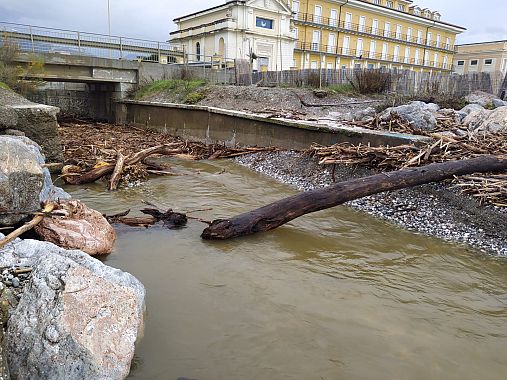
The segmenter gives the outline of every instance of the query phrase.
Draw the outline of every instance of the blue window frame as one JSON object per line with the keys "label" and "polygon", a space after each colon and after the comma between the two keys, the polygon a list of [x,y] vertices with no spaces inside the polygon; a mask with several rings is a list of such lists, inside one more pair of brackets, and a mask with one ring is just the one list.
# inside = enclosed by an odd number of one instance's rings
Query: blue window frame
{"label": "blue window frame", "polygon": [[272,29],[273,29],[273,25],[274,21],[272,20],[259,17],[256,17],[256,26],[261,28]]}

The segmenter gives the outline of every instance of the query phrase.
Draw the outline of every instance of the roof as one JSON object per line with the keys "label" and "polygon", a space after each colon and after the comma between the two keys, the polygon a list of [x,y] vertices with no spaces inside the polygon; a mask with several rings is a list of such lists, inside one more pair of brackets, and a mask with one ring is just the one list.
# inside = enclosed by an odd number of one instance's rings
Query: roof
{"label": "roof", "polygon": [[454,45],[457,47],[462,46],[479,45],[487,44],[500,43],[507,43],[507,40],[495,40],[497,41],[493,41],[477,42],[475,43],[459,44]]}
{"label": "roof", "polygon": [[176,22],[184,18],[195,16],[204,13],[217,9],[230,6],[231,5],[242,4],[246,3],[246,0],[232,0],[230,1],[229,1],[224,4],[212,7],[179,17],[174,19],[173,21]]}

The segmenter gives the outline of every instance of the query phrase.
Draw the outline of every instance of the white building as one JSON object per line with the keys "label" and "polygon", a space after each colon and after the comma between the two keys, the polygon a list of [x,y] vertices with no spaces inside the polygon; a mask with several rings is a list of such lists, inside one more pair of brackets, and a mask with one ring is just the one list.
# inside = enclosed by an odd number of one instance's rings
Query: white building
{"label": "white building", "polygon": [[265,71],[289,70],[294,64],[293,54],[297,37],[291,29],[291,10],[283,1],[273,0],[236,0],[175,19],[178,29],[170,34],[170,43],[188,54],[189,63],[226,61],[238,58],[249,59],[252,52],[258,57],[254,62],[254,70]]}

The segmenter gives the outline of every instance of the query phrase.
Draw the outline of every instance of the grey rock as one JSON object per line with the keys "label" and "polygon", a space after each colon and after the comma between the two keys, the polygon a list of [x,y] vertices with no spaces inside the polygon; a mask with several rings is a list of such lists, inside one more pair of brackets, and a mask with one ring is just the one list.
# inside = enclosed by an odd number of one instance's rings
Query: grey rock
{"label": "grey rock", "polygon": [[337,120],[348,121],[363,121],[373,117],[377,114],[375,108],[371,107],[366,108],[344,113],[338,112],[329,112],[328,116],[332,118]]}
{"label": "grey rock", "polygon": [[34,270],[16,309],[9,320],[7,335],[7,345],[10,370],[13,378],[24,379],[122,379],[128,375],[136,341],[142,334],[145,305],[145,288],[133,275],[109,267],[80,251],[68,251],[46,242],[18,239],[0,250],[0,263],[20,263],[32,266]]}
{"label": "grey rock", "polygon": [[412,128],[419,130],[433,130],[437,126],[436,113],[439,109],[438,105],[431,103],[427,104],[419,101],[414,101],[405,105],[388,108],[382,113],[380,117],[382,121],[389,121],[394,113],[395,114],[399,115],[401,119],[411,124]]}
{"label": "grey rock", "polygon": [[13,278],[12,281],[12,286],[16,288],[18,288],[20,285],[20,280],[17,278]]}
{"label": "grey rock", "polygon": [[491,94],[481,91],[475,91],[465,97],[466,101],[473,104],[477,104],[482,106],[483,107],[493,107],[493,100],[499,98],[492,94]]}
{"label": "grey rock", "polygon": [[459,111],[460,113],[464,114],[463,120],[466,116],[468,116],[471,112],[475,111],[479,111],[484,110],[484,107],[480,106],[482,105],[474,104],[468,104]]}
{"label": "grey rock", "polygon": [[[40,209],[40,201],[55,200],[58,198],[67,199],[71,197],[61,189],[53,186],[50,174],[47,169],[42,167],[44,163],[44,159],[37,144],[25,137],[9,136],[4,135],[0,137],[0,210],[8,212],[30,211]],[[13,215],[0,215],[0,225],[12,225],[17,223],[24,219],[27,215]]]}
{"label": "grey rock", "polygon": [[507,106],[507,101],[506,101],[499,99],[493,99],[492,102],[493,106],[496,108],[504,107]]}
{"label": "grey rock", "polygon": [[479,110],[470,112],[463,120],[463,125],[464,125],[470,130],[475,130],[480,127],[493,111],[485,109],[481,107]]}
{"label": "grey rock", "polygon": [[503,106],[505,107],[500,107],[494,110],[495,111],[490,111],[488,118],[483,121],[483,123],[479,126],[478,131],[485,132],[507,132],[507,106]]}
{"label": "grey rock", "polygon": [[56,115],[60,112],[59,108],[40,104],[33,103],[11,91],[0,88],[0,130],[7,129],[15,129],[24,132],[26,136],[38,143],[42,148],[43,153],[50,162],[58,163],[63,162],[63,150],[60,138],[57,131],[58,125]]}
{"label": "grey rock", "polygon": [[7,129],[13,128],[17,125],[18,119],[17,113],[11,108],[10,107],[2,106],[0,102],[0,131]]}

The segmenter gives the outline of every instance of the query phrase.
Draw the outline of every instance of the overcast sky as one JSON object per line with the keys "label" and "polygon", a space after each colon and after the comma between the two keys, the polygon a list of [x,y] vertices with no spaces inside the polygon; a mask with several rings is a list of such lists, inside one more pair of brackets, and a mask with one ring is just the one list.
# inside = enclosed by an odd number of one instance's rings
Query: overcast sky
{"label": "overcast sky", "polygon": [[[107,13],[107,0],[0,0],[0,21],[107,34],[108,30]],[[176,17],[224,3],[224,0],[110,0],[111,16],[111,34],[117,35],[164,41],[168,39],[169,32],[174,30],[175,26],[172,20]],[[443,21],[465,26],[468,30],[458,38],[458,43],[465,43],[507,39],[507,0],[484,0],[479,3],[475,0],[421,0],[417,2],[419,6],[441,11]]]}

